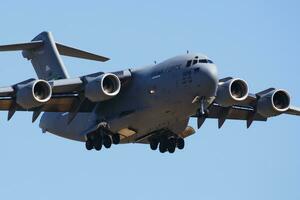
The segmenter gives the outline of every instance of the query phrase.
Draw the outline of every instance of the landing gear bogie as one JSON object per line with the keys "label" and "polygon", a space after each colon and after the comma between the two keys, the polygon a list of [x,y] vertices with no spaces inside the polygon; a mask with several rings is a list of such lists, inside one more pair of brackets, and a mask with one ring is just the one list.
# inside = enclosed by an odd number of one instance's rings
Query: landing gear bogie
{"label": "landing gear bogie", "polygon": [[184,139],[180,137],[176,136],[173,136],[169,137],[165,137],[156,139],[152,139],[149,141],[150,145],[150,148],[153,150],[157,150],[157,147],[161,153],[164,153],[168,151],[170,153],[174,153],[176,149],[176,148],[181,149],[185,148],[184,147]]}
{"label": "landing gear bogie", "polygon": [[102,128],[100,128],[96,131],[92,133],[87,135],[87,138],[85,144],[87,150],[91,150],[94,149],[98,151],[99,151],[103,148],[101,147],[103,146],[108,149],[109,148],[113,145],[111,144],[119,144],[121,139],[119,134],[111,132],[109,129],[107,129],[105,128],[109,126],[108,125],[103,123],[103,124],[98,125]]}

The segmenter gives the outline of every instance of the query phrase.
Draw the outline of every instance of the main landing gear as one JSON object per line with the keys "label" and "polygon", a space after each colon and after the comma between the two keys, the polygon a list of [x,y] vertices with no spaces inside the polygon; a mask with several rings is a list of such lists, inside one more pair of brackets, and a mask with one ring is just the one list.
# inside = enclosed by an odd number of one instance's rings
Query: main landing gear
{"label": "main landing gear", "polygon": [[174,136],[169,136],[171,137],[165,137],[153,139],[150,142],[150,148],[153,150],[157,150],[158,148],[160,152],[163,153],[167,152],[168,151],[170,153],[174,153],[176,149],[176,147],[181,150],[184,148],[185,143],[183,138]]}
{"label": "main landing gear", "polygon": [[88,135],[87,134],[87,139],[85,145],[87,150],[91,150],[94,149],[98,151],[99,151],[102,149],[102,145],[103,146],[108,149],[109,148],[114,144],[116,145],[120,143],[120,136],[119,134],[110,132],[108,129],[101,127],[97,130],[97,131]]}

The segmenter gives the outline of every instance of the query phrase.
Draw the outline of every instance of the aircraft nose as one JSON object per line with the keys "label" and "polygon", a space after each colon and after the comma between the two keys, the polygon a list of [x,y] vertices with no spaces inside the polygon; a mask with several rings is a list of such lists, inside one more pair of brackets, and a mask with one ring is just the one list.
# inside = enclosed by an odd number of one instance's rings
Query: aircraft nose
{"label": "aircraft nose", "polygon": [[200,82],[201,92],[203,96],[210,97],[215,96],[216,94],[218,84],[218,80],[217,69],[216,65],[212,64],[208,64],[204,65],[201,65],[200,68],[201,73],[200,74],[200,78],[199,76]]}

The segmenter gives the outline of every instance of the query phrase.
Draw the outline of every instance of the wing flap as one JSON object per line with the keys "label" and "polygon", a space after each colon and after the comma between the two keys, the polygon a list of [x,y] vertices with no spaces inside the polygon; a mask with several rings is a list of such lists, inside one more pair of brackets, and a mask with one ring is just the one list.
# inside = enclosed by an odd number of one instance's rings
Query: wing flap
{"label": "wing flap", "polygon": [[[16,111],[35,111],[36,109],[40,109],[41,111],[50,112],[69,112],[74,110],[74,105],[76,105],[80,98],[76,95],[63,95],[61,96],[54,96],[45,104],[41,107],[28,110],[24,109],[23,108],[19,106],[14,104],[14,99],[12,98],[4,98],[0,99],[0,110],[4,111],[5,110],[9,110],[14,106]],[[93,109],[95,105],[86,99],[81,105],[78,112],[91,112]]]}
{"label": "wing flap", "polygon": [[[249,107],[237,106],[232,106],[230,109],[230,110],[226,116],[225,115],[226,119],[239,120],[248,120],[251,114],[254,114],[254,116],[253,120],[258,121],[266,121],[267,119],[259,114],[254,112],[253,108]],[[207,116],[207,118],[213,118],[217,119],[220,118],[220,117],[224,111],[225,107],[223,107],[217,104],[213,104],[209,109],[209,113]]]}

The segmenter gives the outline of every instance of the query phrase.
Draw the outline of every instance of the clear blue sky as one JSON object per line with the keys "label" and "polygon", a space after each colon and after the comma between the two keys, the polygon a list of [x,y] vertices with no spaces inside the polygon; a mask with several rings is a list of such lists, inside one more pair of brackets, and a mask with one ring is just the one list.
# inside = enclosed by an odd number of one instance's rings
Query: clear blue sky
{"label": "clear blue sky", "polygon": [[[50,134],[42,134],[37,124],[31,125],[31,113],[17,113],[10,122],[6,122],[7,112],[1,112],[0,135],[0,199],[36,199],[41,200],[64,199],[142,199],[150,200],[176,199],[280,200],[285,199],[300,200],[300,147],[299,118],[291,116],[281,116],[269,120],[268,123],[256,122],[248,131],[244,122],[226,121],[222,129],[218,130],[216,120],[208,120],[197,133],[186,140],[186,149],[171,155],[151,151],[148,146],[136,144],[115,146],[110,150],[87,152],[82,143],[63,139]],[[56,40],[64,43],[109,56],[112,60],[105,64],[77,59],[63,58],[71,75],[75,76],[100,71],[111,71],[148,64],[190,51],[205,53],[217,63],[220,77],[233,76],[246,79],[252,92],[257,92],[272,86],[286,89],[292,94],[292,103],[300,106],[299,72],[300,62],[300,5],[299,1],[187,1],[102,1],[83,1],[79,4],[74,1],[1,1],[0,18],[1,25],[0,44],[28,41],[40,32],[46,30],[52,31]],[[28,61],[24,60],[19,52],[0,53],[0,86],[9,85],[36,75]],[[190,124],[195,127],[195,121],[191,119]]]}

